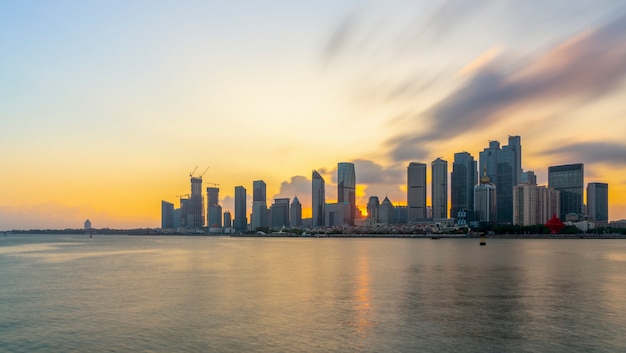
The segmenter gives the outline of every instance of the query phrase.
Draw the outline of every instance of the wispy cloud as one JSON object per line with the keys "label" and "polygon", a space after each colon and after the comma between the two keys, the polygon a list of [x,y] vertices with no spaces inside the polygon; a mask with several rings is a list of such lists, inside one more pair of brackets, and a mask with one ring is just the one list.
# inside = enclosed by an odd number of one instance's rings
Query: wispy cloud
{"label": "wispy cloud", "polygon": [[612,142],[579,142],[544,151],[544,154],[558,156],[561,160],[580,161],[586,164],[603,163],[615,166],[626,167],[626,145]]}

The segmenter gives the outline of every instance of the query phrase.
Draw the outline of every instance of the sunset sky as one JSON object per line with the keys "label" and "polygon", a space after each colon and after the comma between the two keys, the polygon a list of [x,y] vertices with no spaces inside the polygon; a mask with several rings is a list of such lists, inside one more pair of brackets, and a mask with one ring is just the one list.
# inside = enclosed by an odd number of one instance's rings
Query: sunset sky
{"label": "sunset sky", "polygon": [[475,157],[493,139],[506,145],[509,134],[522,136],[522,168],[536,172],[539,184],[546,184],[549,165],[585,163],[585,182],[609,182],[609,220],[626,219],[626,4],[623,0],[549,1],[470,0],[466,1],[151,1],[58,1],[1,1],[0,10],[0,230],[42,228],[80,228],[87,217],[95,228],[160,227],[160,200],[178,203],[178,195],[190,193],[189,174],[198,165],[198,173],[208,168],[203,180],[219,185],[224,210],[233,210],[234,187],[241,184],[251,193],[253,179],[267,182],[268,206],[274,197],[298,197],[310,217],[311,170],[319,170],[326,180],[328,202],[336,198],[336,163],[355,162],[359,205],[364,211],[368,196],[389,197],[394,204],[406,204],[406,167],[410,161],[429,163],[438,157],[448,160],[451,172],[454,152],[467,151]]}

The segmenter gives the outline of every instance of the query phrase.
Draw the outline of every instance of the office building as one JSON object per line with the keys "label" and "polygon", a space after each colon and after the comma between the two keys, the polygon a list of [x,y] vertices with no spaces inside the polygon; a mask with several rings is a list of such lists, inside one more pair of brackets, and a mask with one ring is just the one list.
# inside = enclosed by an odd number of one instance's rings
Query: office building
{"label": "office building", "polygon": [[518,225],[527,226],[531,225],[546,224],[551,217],[559,214],[559,192],[551,188],[528,184],[520,184],[515,186],[513,195],[514,205],[513,224]]}
{"label": "office building", "polygon": [[488,176],[486,170],[485,170],[482,177],[480,179],[480,183],[474,189],[474,221],[492,223],[497,221],[497,196],[496,187]]}
{"label": "office building", "polygon": [[313,170],[312,175],[312,227],[321,227],[325,225],[325,182],[321,175],[317,171]]}
{"label": "office building", "polygon": [[235,210],[234,227],[236,232],[242,233],[247,231],[247,204],[246,197],[247,199],[246,189],[242,186],[235,186],[235,193],[234,204]]}
{"label": "office building", "polygon": [[166,201],[162,201],[161,224],[161,229],[173,229],[174,227],[174,204]]}
{"label": "office building", "polygon": [[232,226],[232,217],[230,211],[225,211],[223,214],[223,227],[226,228],[231,228]]}
{"label": "office building", "polygon": [[256,230],[260,228],[268,228],[268,212],[266,198],[266,183],[262,180],[253,181],[253,199],[251,221],[251,226],[252,230]]}
{"label": "office building", "polygon": [[215,187],[206,187],[207,199],[207,227],[222,228],[222,208],[219,204],[219,188]]}
{"label": "office building", "polygon": [[480,170],[486,170],[488,176],[492,182],[497,188],[497,221],[500,223],[513,223],[513,188],[522,180],[521,153],[522,148],[520,136],[509,136],[507,145],[500,147],[499,141],[490,141],[489,147],[484,149],[479,155],[480,159]]}
{"label": "office building", "polygon": [[608,222],[608,184],[604,183],[599,183],[595,182],[593,183],[589,183],[587,187],[587,208],[589,220],[595,222]]}
{"label": "office building", "polygon": [[342,203],[347,202],[350,206],[350,210],[347,224],[353,226],[356,215],[356,181],[354,164],[347,162],[340,162],[338,165],[338,203]]}
{"label": "office building", "polygon": [[338,226],[342,226],[349,225],[351,213],[351,205],[347,202],[339,202],[337,203],[327,204],[325,208],[325,219],[326,223],[325,226],[329,227]]}
{"label": "office building", "polygon": [[548,167],[548,186],[560,192],[560,213],[558,216],[563,222],[566,218],[566,215],[571,214],[576,218],[583,214],[584,171],[584,164],[573,164],[554,166]]}
{"label": "office building", "polygon": [[302,225],[302,207],[296,195],[292,201],[290,208],[289,222],[291,227],[301,227]]}
{"label": "office building", "polygon": [[367,208],[367,220],[368,218],[370,224],[374,224],[378,223],[379,219],[379,210],[380,204],[379,200],[377,196],[371,196],[368,201]]}
{"label": "office building", "polygon": [[204,199],[202,193],[202,177],[197,177],[191,176],[191,193],[188,198],[180,198],[181,217],[180,221],[181,227],[193,229],[197,229],[203,227],[205,223],[204,206]]}
{"label": "office building", "polygon": [[271,219],[271,227],[277,228],[288,227],[290,226],[289,219],[289,214],[290,198],[278,198],[274,200],[274,204],[270,207]]}
{"label": "office building", "polygon": [[431,176],[432,180],[431,187],[432,213],[432,218],[435,220],[448,219],[448,161],[438,158],[431,163]]}
{"label": "office building", "polygon": [[451,205],[450,218],[459,218],[459,212],[463,212],[463,216],[466,221],[471,221],[473,217],[474,203],[474,188],[477,183],[477,163],[472,155],[466,152],[454,153],[453,169],[451,175]]}
{"label": "office building", "polygon": [[411,162],[407,168],[407,221],[409,224],[421,221],[425,221],[427,217],[426,204],[426,170],[427,166],[423,163]]}
{"label": "office building", "polygon": [[396,222],[395,212],[394,207],[388,197],[385,197],[379,208],[379,223],[386,225],[395,224]]}

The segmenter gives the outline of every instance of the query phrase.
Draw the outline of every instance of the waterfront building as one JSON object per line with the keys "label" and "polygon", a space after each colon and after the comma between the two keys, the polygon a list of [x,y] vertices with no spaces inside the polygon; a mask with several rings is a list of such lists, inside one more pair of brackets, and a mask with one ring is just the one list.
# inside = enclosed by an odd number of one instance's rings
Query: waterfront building
{"label": "waterfront building", "polygon": [[230,211],[225,211],[223,214],[223,227],[226,228],[231,228],[232,226],[232,217]]}
{"label": "waterfront building", "polygon": [[247,231],[247,204],[246,197],[247,199],[246,189],[242,186],[235,186],[235,193],[234,204],[235,210],[234,227],[236,232],[240,232],[242,233]]}
{"label": "waterfront building", "polygon": [[507,145],[500,147],[499,141],[490,141],[489,147],[480,152],[480,170],[487,170],[487,175],[497,188],[497,221],[501,223],[513,223],[513,187],[517,185],[522,179],[521,157],[521,138],[518,136],[509,136]]}
{"label": "waterfront building", "polygon": [[393,223],[396,224],[406,224],[407,222],[407,206],[393,206]]}
{"label": "waterfront building", "polygon": [[207,199],[207,226],[221,228],[222,226],[222,208],[219,204],[219,188],[215,187],[206,187]]}
{"label": "waterfront building", "polygon": [[181,227],[193,229],[197,229],[203,227],[205,223],[204,204],[204,199],[202,193],[202,177],[191,176],[191,193],[188,198],[180,198],[181,217],[180,219]]}
{"label": "waterfront building", "polygon": [[290,198],[278,198],[274,199],[274,203],[271,207],[270,211],[271,215],[271,226],[275,228],[288,227],[290,226],[289,219],[289,212]]}
{"label": "waterfront building", "polygon": [[266,183],[262,180],[253,181],[253,199],[251,221],[251,226],[252,230],[256,230],[260,228],[268,228],[268,213],[266,197]]}
{"label": "waterfront building", "polygon": [[321,175],[315,170],[313,170],[312,175],[312,227],[321,227],[325,225],[325,182]]}
{"label": "waterfront building", "polygon": [[490,222],[488,223],[496,222],[497,218],[497,196],[496,187],[488,176],[486,170],[484,170],[483,175],[480,179],[480,183],[474,189],[474,220],[480,222]]}
{"label": "waterfront building", "polygon": [[566,220],[566,215],[570,214],[579,218],[583,213],[584,170],[584,166],[581,162],[577,164],[573,164],[554,166],[548,167],[548,186],[560,192],[560,214],[557,216],[562,220]]}
{"label": "waterfront building", "polygon": [[292,201],[290,208],[289,222],[291,227],[301,227],[302,225],[302,207],[296,195]]}
{"label": "waterfront building", "polygon": [[448,215],[448,161],[438,158],[431,163],[432,172],[431,173],[431,189],[432,211],[432,217],[434,220],[447,219]]}
{"label": "waterfront building", "polygon": [[377,196],[371,196],[368,201],[367,208],[367,217],[369,221],[370,224],[374,224],[378,223],[379,219],[379,209],[380,205],[379,200]]}
{"label": "waterfront building", "polygon": [[551,188],[544,186],[540,186],[528,184],[520,184],[515,186],[513,195],[514,205],[513,223],[517,225],[527,226],[547,223],[550,218],[554,215],[558,215],[560,211],[559,206],[559,192]]}
{"label": "waterfront building", "polygon": [[518,183],[518,185],[520,184],[537,185],[537,179],[535,174],[534,171],[527,171],[522,173],[521,179]]}
{"label": "waterfront building", "polygon": [[86,231],[90,231],[92,228],[92,224],[90,220],[88,218],[84,223],[84,230]]}
{"label": "waterfront building", "polygon": [[384,225],[395,224],[396,222],[394,207],[388,197],[385,197],[379,208],[379,222]]}
{"label": "waterfront building", "polygon": [[174,204],[166,201],[162,201],[161,216],[161,229],[173,229],[174,227]]}
{"label": "waterfront building", "polygon": [[338,203],[342,203],[347,202],[350,206],[350,210],[347,224],[353,226],[356,215],[356,181],[354,164],[347,162],[340,162],[338,165]]}
{"label": "waterfront building", "polygon": [[349,225],[350,219],[351,209],[351,205],[347,202],[337,202],[339,203],[326,204],[325,209],[325,226],[328,227],[340,226]]}
{"label": "waterfront building", "polygon": [[407,220],[408,224],[426,220],[427,215],[426,210],[426,170],[427,166],[423,163],[411,162],[407,168]]}
{"label": "waterfront building", "polygon": [[454,153],[453,169],[451,175],[451,205],[450,218],[459,218],[459,212],[462,212],[465,221],[471,221],[474,209],[474,188],[477,183],[477,163],[472,155],[466,152]]}
{"label": "waterfront building", "polygon": [[608,222],[608,184],[595,182],[593,183],[589,183],[587,187],[587,208],[589,220],[595,222]]}

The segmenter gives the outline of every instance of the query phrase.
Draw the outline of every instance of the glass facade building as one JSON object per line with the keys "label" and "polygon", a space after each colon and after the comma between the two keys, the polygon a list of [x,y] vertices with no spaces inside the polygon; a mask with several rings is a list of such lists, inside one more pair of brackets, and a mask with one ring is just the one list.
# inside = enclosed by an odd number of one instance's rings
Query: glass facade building
{"label": "glass facade building", "polygon": [[552,166],[548,168],[548,186],[560,192],[560,215],[558,215],[561,220],[565,220],[566,214],[572,214],[581,215],[583,211],[584,173],[584,166],[581,162],[577,164],[572,164],[556,166]]}
{"label": "glass facade building", "polygon": [[356,181],[354,163],[340,162],[338,165],[338,203],[348,203],[350,207],[347,224],[353,226],[356,214]]}
{"label": "glass facade building", "polygon": [[426,207],[426,173],[427,165],[423,163],[411,162],[407,168],[407,223],[413,223],[426,220],[427,216]]}

